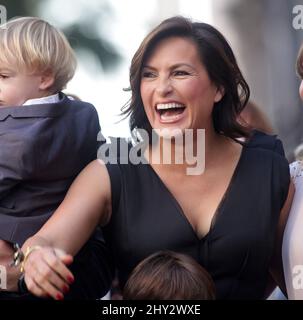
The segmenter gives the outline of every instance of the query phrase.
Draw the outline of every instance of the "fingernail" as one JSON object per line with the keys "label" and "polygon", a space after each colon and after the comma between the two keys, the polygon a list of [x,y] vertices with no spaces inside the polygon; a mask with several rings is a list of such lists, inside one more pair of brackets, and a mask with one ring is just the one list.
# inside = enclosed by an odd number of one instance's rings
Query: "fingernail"
{"label": "fingernail", "polygon": [[64,297],[61,293],[57,293],[56,295],[56,299],[59,300],[63,300],[64,298]]}
{"label": "fingernail", "polygon": [[74,277],[70,276],[67,276],[67,279],[70,284],[74,282]]}

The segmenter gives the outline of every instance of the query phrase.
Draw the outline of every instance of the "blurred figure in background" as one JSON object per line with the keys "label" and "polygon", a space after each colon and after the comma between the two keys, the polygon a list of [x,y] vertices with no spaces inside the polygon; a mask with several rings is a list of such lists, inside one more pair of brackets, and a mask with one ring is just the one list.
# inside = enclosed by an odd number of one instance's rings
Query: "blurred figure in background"
{"label": "blurred figure in background", "polygon": [[[295,150],[295,156],[298,161],[291,163],[290,168],[291,176],[295,186],[295,193],[284,235],[283,246],[283,263],[285,278],[287,289],[287,294],[289,299],[303,299],[303,232],[302,234],[303,226],[303,176],[302,145]],[[303,45],[299,51],[296,65],[297,73],[301,79],[301,84],[299,90],[299,94],[303,102]]]}

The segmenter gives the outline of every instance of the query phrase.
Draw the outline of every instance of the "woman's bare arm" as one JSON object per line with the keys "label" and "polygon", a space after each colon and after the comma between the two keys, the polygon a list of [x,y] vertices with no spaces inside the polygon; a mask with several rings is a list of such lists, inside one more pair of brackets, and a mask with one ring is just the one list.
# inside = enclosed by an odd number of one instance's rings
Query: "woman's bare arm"
{"label": "woman's bare arm", "polygon": [[72,256],[65,254],[66,252],[72,255],[76,254],[88,239],[98,224],[106,224],[110,218],[111,212],[111,192],[109,175],[105,166],[98,161],[94,161],[85,168],[74,181],[62,203],[53,215],[39,231],[37,234],[27,240],[23,247],[23,251],[32,246],[42,246],[42,249],[35,250],[29,255],[25,265],[25,280],[30,291],[37,295],[42,296],[50,295],[55,298],[59,299],[61,292],[65,293],[68,289],[68,285],[72,280],[72,275],[66,266],[72,262]]}
{"label": "woman's bare arm", "polygon": [[111,203],[110,182],[107,170],[104,165],[97,161],[91,163],[80,173],[71,186],[64,200],[52,216],[32,239],[24,244],[27,245],[34,243],[36,244],[43,238],[48,245],[59,248],[73,255],[77,253],[88,239],[96,227],[99,223],[104,224],[108,221],[111,209]]}

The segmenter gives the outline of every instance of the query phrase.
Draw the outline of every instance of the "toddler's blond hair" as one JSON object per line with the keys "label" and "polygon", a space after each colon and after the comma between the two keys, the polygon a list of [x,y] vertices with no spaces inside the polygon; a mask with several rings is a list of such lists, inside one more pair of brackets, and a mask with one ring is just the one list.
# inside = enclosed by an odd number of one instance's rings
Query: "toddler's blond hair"
{"label": "toddler's blond hair", "polygon": [[74,75],[77,63],[74,52],[64,34],[56,28],[47,22],[39,18],[33,17],[19,17],[10,20],[0,27],[0,63],[7,67],[31,74],[38,74],[49,73],[54,76],[54,83],[50,89],[51,93],[55,93],[62,90]]}

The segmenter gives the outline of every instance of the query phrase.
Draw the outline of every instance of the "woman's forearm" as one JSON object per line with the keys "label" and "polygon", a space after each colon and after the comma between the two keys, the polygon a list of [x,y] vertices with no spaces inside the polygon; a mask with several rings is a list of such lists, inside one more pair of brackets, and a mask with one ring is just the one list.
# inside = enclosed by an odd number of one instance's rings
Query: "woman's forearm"
{"label": "woman's forearm", "polygon": [[94,161],[85,168],[79,175],[73,183],[68,192],[64,200],[55,212],[40,230],[37,234],[30,238],[24,243],[23,248],[25,249],[30,246],[42,246],[58,248],[70,254],[75,255],[81,248],[89,238],[98,224],[107,220],[110,209],[110,205],[111,201],[109,176],[105,167],[96,161]]}

